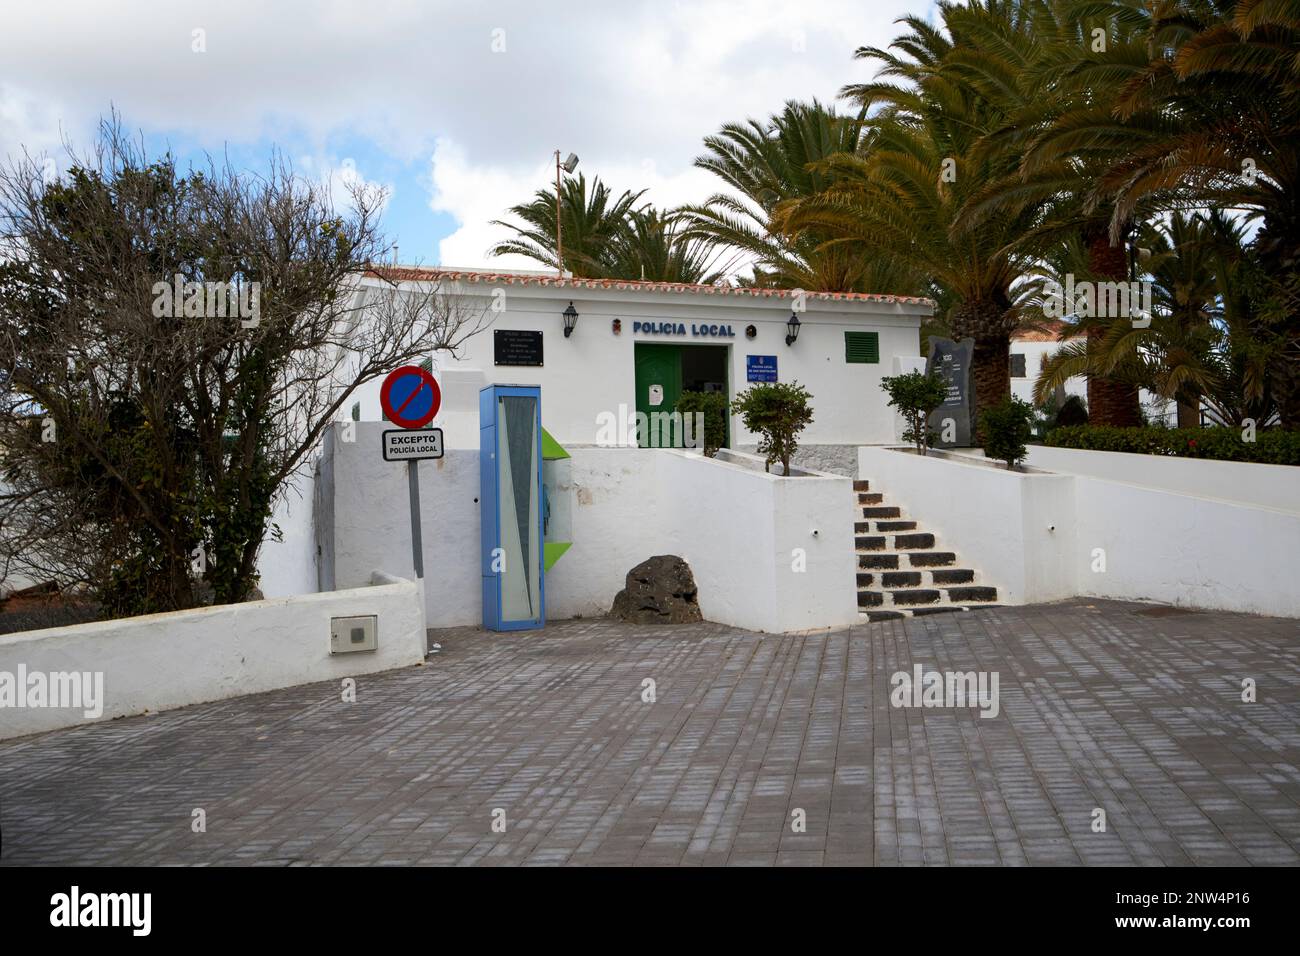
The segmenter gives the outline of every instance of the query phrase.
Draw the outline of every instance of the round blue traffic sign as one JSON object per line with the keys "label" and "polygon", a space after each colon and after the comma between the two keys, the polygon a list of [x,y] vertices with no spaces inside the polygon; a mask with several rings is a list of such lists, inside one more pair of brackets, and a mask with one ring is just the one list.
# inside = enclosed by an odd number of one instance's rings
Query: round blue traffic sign
{"label": "round blue traffic sign", "polygon": [[384,413],[393,424],[409,429],[422,428],[434,419],[439,409],[441,400],[440,388],[430,372],[417,366],[404,366],[393,371],[385,379],[381,388],[380,400]]}

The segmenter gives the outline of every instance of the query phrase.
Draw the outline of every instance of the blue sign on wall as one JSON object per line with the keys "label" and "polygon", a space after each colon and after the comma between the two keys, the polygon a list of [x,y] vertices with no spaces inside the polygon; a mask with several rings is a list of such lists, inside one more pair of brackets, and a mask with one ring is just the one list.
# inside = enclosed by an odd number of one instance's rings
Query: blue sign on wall
{"label": "blue sign on wall", "polygon": [[746,355],[747,382],[774,382],[778,381],[777,372],[777,355]]}

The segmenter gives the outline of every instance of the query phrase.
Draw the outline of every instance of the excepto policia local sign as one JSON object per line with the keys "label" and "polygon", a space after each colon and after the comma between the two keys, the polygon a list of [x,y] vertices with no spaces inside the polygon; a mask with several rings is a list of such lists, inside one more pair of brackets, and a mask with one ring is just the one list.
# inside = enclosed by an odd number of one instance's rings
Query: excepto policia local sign
{"label": "excepto policia local sign", "polygon": [[[683,336],[687,335],[687,324],[671,322],[638,322],[633,322],[633,333],[638,333]],[[731,324],[716,324],[692,323],[689,327],[691,336],[702,337],[736,337]]]}
{"label": "excepto policia local sign", "polygon": [[382,433],[383,457],[385,461],[406,461],[443,458],[443,433],[441,428],[418,430],[386,430]]}

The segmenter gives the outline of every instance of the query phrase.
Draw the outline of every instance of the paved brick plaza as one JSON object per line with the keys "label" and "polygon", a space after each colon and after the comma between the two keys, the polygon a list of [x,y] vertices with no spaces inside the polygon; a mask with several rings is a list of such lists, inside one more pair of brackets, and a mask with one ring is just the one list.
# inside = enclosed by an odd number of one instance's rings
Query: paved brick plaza
{"label": "paved brick plaza", "polygon": [[[649,629],[598,620],[561,622],[533,635],[494,635],[471,630],[437,633],[444,650],[424,666],[359,679],[356,704],[343,703],[337,684],[318,684],[0,744],[0,797],[5,863],[242,864],[912,864],[1297,864],[1300,856],[1300,622],[1079,599],[1061,604],[920,617],[807,636],[763,636],[711,624]],[[930,669],[998,671],[1001,714],[982,720],[976,710],[893,708],[889,676],[916,662]],[[1258,703],[1241,703],[1242,677],[1258,681]],[[206,810],[207,833],[190,832],[193,809]],[[1107,811],[1107,833],[1092,833],[1093,810]],[[795,807],[807,812],[807,832],[790,831]],[[657,682],[657,702],[640,700],[646,677]],[[506,833],[491,831],[495,808],[505,809]]]}

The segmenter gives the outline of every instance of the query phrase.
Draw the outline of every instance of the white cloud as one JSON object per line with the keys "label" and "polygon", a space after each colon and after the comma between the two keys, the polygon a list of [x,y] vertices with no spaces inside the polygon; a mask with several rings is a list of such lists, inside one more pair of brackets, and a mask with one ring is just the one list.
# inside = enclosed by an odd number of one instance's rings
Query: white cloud
{"label": "white cloud", "polygon": [[[462,224],[443,252],[477,262],[492,239],[487,222],[546,182],[547,159],[556,147],[581,155],[584,169],[620,188],[650,185],[659,204],[702,198],[714,185],[700,182],[690,167],[704,137],[725,122],[772,114],[788,99],[833,99],[842,85],[868,77],[872,68],[851,58],[856,46],[885,44],[901,30],[892,21],[906,12],[926,14],[930,0],[806,0],[795,9],[785,0],[701,0],[697,2],[574,0],[558,5],[516,0],[489,5],[419,0],[226,0],[222,4],[136,3],[125,8],[97,0],[11,5],[0,33],[0,157],[22,143],[57,146],[59,125],[84,144],[96,118],[115,105],[131,125],[193,140],[209,150],[270,138],[312,155],[331,155],[340,137],[367,142],[399,164],[423,161],[437,148],[432,184],[434,208],[450,211]],[[206,53],[192,50],[195,29],[205,30]],[[654,164],[651,176],[634,176],[645,164]]]}

